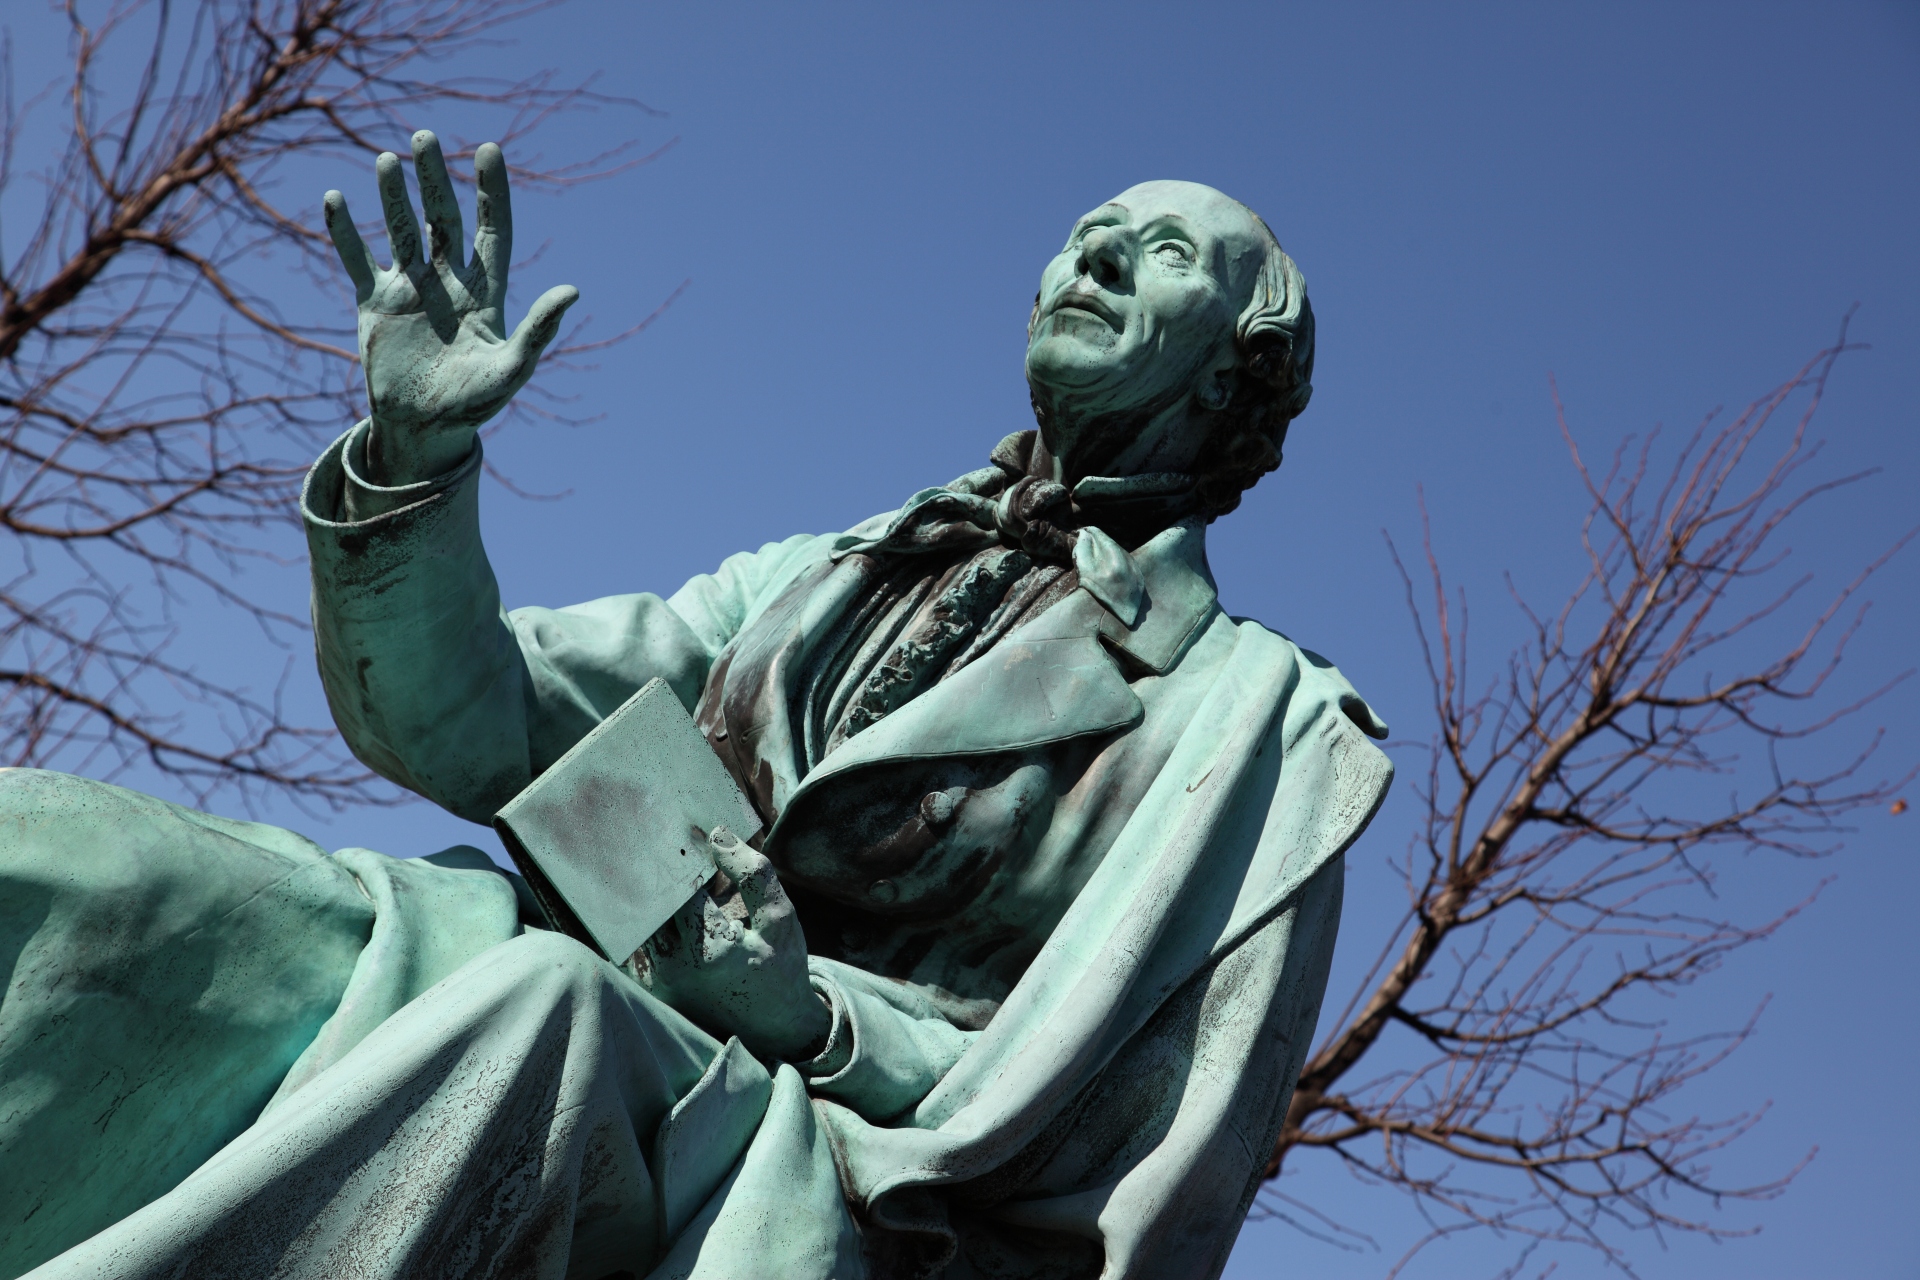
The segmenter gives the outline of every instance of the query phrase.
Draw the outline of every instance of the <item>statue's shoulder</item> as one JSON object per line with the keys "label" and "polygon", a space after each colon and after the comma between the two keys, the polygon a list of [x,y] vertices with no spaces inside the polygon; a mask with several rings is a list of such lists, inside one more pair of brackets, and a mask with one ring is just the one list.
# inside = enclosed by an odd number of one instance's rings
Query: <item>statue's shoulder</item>
{"label": "statue's shoulder", "polygon": [[1285,671],[1285,677],[1295,682],[1289,701],[1289,721],[1314,714],[1321,709],[1339,712],[1369,737],[1384,740],[1390,732],[1387,724],[1330,659],[1295,642],[1290,636],[1257,620],[1235,616],[1231,620],[1239,630],[1242,643],[1252,642],[1252,647],[1265,651],[1268,661]]}
{"label": "statue's shoulder", "polygon": [[1262,746],[1251,753],[1254,758],[1269,754],[1277,738],[1281,751],[1277,767],[1258,768],[1245,758],[1247,783],[1260,778],[1265,785],[1242,785],[1239,802],[1265,813],[1252,857],[1245,864],[1237,901],[1221,946],[1250,933],[1281,903],[1350,848],[1380,809],[1393,780],[1394,764],[1372,739],[1386,736],[1387,727],[1331,661],[1252,619],[1235,618],[1237,681],[1262,691],[1259,703],[1269,716]]}

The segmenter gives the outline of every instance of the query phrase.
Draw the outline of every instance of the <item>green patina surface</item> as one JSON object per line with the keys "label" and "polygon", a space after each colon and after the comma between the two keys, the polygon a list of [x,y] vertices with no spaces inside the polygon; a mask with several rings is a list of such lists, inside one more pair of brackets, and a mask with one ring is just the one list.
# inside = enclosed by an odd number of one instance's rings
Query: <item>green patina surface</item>
{"label": "green patina surface", "polygon": [[1043,273],[1026,355],[1038,429],[1003,439],[983,467],[840,534],[798,537],[734,557],[670,595],[618,595],[568,608],[504,610],[478,532],[479,427],[525,383],[575,291],[549,289],[510,336],[503,326],[512,231],[503,158],[481,147],[472,254],[437,141],[415,137],[424,237],[395,157],[378,165],[393,265],[378,267],[333,192],[326,220],[355,285],[371,413],[316,462],[301,502],[311,547],[318,663],[337,722],[358,756],[390,779],[481,823],[650,679],[664,679],[754,801],[766,832],[717,852],[721,873],[625,964],[610,964],[523,916],[524,892],[471,849],[408,862],[207,816],[103,784],[27,770],[0,772],[0,950],[11,975],[0,1010],[0,1276],[207,1276],[1210,1277],[1224,1264],[1312,1035],[1338,922],[1342,857],[1385,795],[1384,727],[1327,661],[1219,608],[1205,553],[1205,527],[1271,468],[1311,389],[1313,327],[1301,278],[1259,219],[1217,190],[1178,181],[1136,186],[1085,216]]}

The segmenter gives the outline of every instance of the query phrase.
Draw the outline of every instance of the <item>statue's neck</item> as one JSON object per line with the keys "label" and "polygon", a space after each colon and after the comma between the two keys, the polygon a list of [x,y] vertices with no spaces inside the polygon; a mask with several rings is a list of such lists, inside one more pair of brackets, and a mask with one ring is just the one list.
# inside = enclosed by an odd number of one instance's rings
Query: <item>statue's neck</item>
{"label": "statue's neck", "polygon": [[1071,406],[1043,404],[1036,394],[1035,408],[1040,427],[1028,473],[1070,486],[1089,476],[1120,477],[1162,472],[1191,473],[1197,464],[1198,443],[1206,434],[1206,424],[1195,421],[1191,397],[1181,395],[1175,403],[1128,411],[1076,416]]}
{"label": "statue's neck", "polygon": [[1187,442],[1205,435],[1206,424],[1192,422],[1186,404],[1171,407],[1156,416],[1137,415],[1068,423],[1055,439],[1072,444],[1073,452],[1064,458],[1049,437],[1047,413],[1036,397],[1036,414],[1041,423],[1026,459],[1026,475],[1035,479],[1052,481],[1072,489],[1082,480],[1096,476],[1111,480],[1138,477],[1138,492],[1116,492],[1116,485],[1100,485],[1100,494],[1077,494],[1072,501],[1075,521],[1096,524],[1129,550],[1195,512],[1199,498],[1190,477],[1197,460],[1191,448],[1183,451],[1168,447],[1168,442]]}

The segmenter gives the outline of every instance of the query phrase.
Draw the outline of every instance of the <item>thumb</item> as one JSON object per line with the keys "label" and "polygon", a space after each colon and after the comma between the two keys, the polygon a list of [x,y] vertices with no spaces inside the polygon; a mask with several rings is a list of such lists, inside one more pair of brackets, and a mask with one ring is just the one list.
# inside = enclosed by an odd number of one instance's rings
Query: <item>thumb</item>
{"label": "thumb", "polygon": [[564,313],[579,299],[579,291],[571,285],[561,285],[548,290],[535,301],[508,341],[514,359],[517,381],[523,381],[530,376],[534,365],[556,335]]}
{"label": "thumb", "polygon": [[787,907],[786,896],[771,862],[761,853],[740,840],[729,830],[723,826],[715,828],[709,837],[710,850],[718,867],[736,884],[757,928],[764,910],[770,904],[777,910]]}

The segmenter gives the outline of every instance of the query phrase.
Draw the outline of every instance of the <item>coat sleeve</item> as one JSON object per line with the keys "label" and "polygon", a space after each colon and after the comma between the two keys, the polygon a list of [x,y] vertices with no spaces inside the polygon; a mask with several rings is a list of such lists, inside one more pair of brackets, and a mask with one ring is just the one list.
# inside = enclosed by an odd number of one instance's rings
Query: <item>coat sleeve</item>
{"label": "coat sleeve", "polygon": [[812,986],[832,1010],[832,1023],[827,1044],[811,1062],[797,1064],[812,1094],[832,1099],[874,1124],[891,1122],[920,1102],[954,1065],[979,1033],[953,1027],[923,994],[909,984],[888,980],[843,963],[819,957],[809,957]]}
{"label": "coat sleeve", "polygon": [[691,711],[715,656],[761,606],[825,549],[826,539],[802,536],[729,558],[714,574],[699,576],[666,601],[650,593],[613,596],[566,608],[505,611],[480,538],[477,484],[482,459],[479,446],[458,469],[419,484],[387,489],[364,481],[353,464],[364,447],[365,423],[336,441],[311,469],[301,498],[312,568],[312,604],[318,665],[334,719],[355,754],[377,773],[473,821],[486,823],[500,806],[649,679],[663,677]]}

